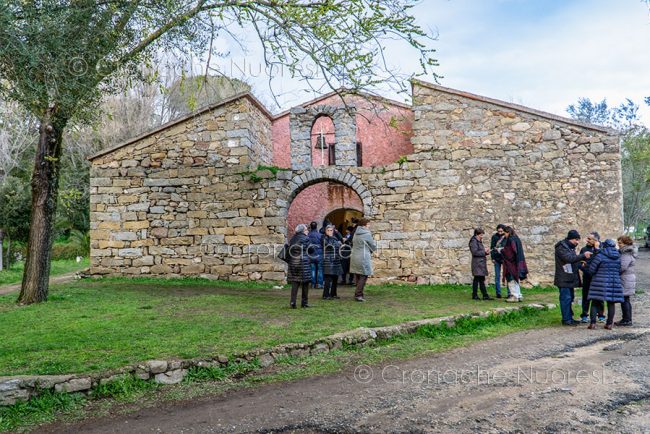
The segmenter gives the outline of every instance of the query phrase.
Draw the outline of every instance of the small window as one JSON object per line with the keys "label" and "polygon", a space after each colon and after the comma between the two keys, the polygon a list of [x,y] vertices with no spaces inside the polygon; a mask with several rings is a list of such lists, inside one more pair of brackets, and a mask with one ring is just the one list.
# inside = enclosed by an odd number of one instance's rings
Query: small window
{"label": "small window", "polygon": [[362,142],[357,142],[356,145],[356,152],[357,162],[357,166],[360,167],[363,165]]}
{"label": "small window", "polygon": [[328,165],[332,166],[336,165],[336,163],[335,144],[331,143],[333,144],[329,144],[328,151]]}

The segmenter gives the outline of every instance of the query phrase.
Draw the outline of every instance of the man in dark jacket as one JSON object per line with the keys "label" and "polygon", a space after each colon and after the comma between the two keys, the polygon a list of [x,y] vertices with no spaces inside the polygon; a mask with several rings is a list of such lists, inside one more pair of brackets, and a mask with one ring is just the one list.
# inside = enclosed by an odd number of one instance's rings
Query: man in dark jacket
{"label": "man in dark jacket", "polygon": [[[503,257],[501,253],[497,250],[497,247],[503,247],[498,245],[504,236],[505,225],[499,223],[496,228],[496,232],[492,235],[490,245],[490,256],[494,266],[495,276],[495,281],[496,297],[501,299],[501,273],[503,265]],[[509,292],[507,296],[510,296]]]}
{"label": "man in dark jacket", "polygon": [[310,258],[312,278],[312,288],[321,288],[323,284],[324,278],[322,271],[323,250],[322,247],[322,236],[320,233],[316,222],[311,222],[308,237],[310,241]]}
{"label": "man in dark jacket", "polygon": [[[600,239],[598,232],[592,232],[588,234],[586,241],[586,245],[580,250],[580,254],[584,254],[586,252],[592,252],[592,257],[585,261],[581,262],[579,269],[582,271],[582,304],[581,323],[589,323],[590,303],[588,295],[592,277],[588,270],[589,266],[593,259],[595,254],[599,251]],[[602,315],[599,311],[599,316],[602,317]]]}
{"label": "man in dark jacket", "polygon": [[592,255],[591,251],[580,254],[576,254],[575,249],[579,242],[580,236],[577,230],[570,230],[565,239],[558,242],[555,246],[555,274],[554,283],[559,289],[560,293],[559,297],[562,316],[562,325],[573,326],[580,324],[573,319],[571,304],[574,297],[574,288],[580,287],[580,278],[579,271],[580,262],[589,259]]}

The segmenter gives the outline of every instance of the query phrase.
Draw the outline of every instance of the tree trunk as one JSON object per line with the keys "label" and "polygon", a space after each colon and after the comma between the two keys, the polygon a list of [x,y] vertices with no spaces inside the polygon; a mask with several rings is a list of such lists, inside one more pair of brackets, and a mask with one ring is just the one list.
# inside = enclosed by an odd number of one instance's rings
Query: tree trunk
{"label": "tree trunk", "polygon": [[30,229],[27,252],[21,290],[18,300],[19,304],[28,304],[47,301],[50,267],[51,249],[53,241],[53,230],[57,201],[61,150],[61,141],[66,120],[57,119],[54,115],[53,110],[49,110],[42,120],[39,129],[39,138],[31,184],[32,188]]}

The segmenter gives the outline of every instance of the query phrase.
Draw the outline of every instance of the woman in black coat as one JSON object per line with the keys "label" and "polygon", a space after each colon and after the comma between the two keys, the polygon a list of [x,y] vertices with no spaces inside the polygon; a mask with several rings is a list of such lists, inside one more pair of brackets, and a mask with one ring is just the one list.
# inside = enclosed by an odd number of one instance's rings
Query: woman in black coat
{"label": "woman in black coat", "polygon": [[296,301],[298,289],[302,287],[302,293],[301,306],[304,308],[310,307],[308,303],[308,294],[309,284],[311,280],[311,269],[309,255],[310,240],[308,236],[308,230],[307,226],[303,224],[298,224],[294,234],[289,243],[288,274],[287,281],[292,283],[291,294],[291,308],[296,308]]}
{"label": "woman in black coat", "polygon": [[473,237],[469,240],[469,247],[472,258],[471,261],[471,269],[473,277],[472,294],[472,299],[477,300],[481,300],[478,296],[478,289],[479,285],[484,300],[490,300],[492,299],[488,294],[486,290],[485,279],[488,273],[487,266],[487,255],[490,250],[485,248],[483,242],[484,230],[480,228],[475,228]]}
{"label": "woman in black coat", "polygon": [[338,276],[342,273],[341,254],[341,241],[335,235],[335,229],[333,225],[328,225],[325,229],[323,239],[323,272],[324,276],[323,299],[338,299],[337,292]]}

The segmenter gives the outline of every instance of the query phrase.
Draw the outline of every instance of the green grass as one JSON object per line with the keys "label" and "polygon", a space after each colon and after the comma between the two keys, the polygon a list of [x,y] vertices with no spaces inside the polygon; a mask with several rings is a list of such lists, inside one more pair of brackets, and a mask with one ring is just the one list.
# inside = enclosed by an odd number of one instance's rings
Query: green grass
{"label": "green grass", "polygon": [[[52,261],[50,275],[53,276],[79,271],[89,267],[89,258],[84,258],[79,264],[74,260],[56,260]],[[24,265],[23,261],[12,265],[11,270],[6,270],[0,271],[0,286],[17,283],[21,282],[23,275]]]}
{"label": "green grass", "polygon": [[201,396],[218,394],[230,389],[247,387],[339,372],[361,364],[370,365],[408,359],[468,345],[474,342],[534,328],[557,326],[558,309],[541,311],[528,309],[485,318],[457,320],[454,328],[448,328],[444,325],[423,327],[416,334],[380,341],[375,346],[355,347],[338,350],[315,356],[301,357],[285,356],[278,358],[272,368],[260,371],[256,361],[235,363],[227,367],[196,367],[191,369],[182,384],[173,386],[161,386],[129,376],[110,384],[96,387],[91,394],[91,398],[102,398],[92,401],[78,394],[62,395],[49,392],[26,403],[20,403],[10,407],[0,408],[0,431],[13,431],[32,428],[37,424],[55,420],[75,421],[91,415],[97,417],[132,412],[144,407],[156,406],[159,402],[182,399],[190,399]]}
{"label": "green grass", "polygon": [[0,430],[12,432],[18,427],[34,425],[52,420],[55,416],[64,412],[68,412],[79,410],[86,402],[86,398],[79,394],[62,394],[51,391],[46,391],[41,395],[26,402],[21,402],[11,406],[5,407],[0,407]]}
{"label": "green grass", "polygon": [[[288,309],[289,289],[272,289],[272,284],[225,282],[213,282],[202,280],[107,279],[95,281],[78,281],[52,286],[48,303],[17,307],[14,295],[0,296],[0,328],[4,337],[0,340],[0,375],[81,373],[101,371],[151,359],[204,357],[220,354],[229,356],[257,348],[266,348],[282,343],[310,341],[319,337],[363,326],[371,327],[395,324],[411,320],[474,312],[505,305],[504,301],[478,302],[470,300],[470,287],[453,285],[423,286],[372,286],[367,289],[368,303],[352,302],[352,287],[344,287],[340,292],[341,300],[324,301],[319,299],[317,290],[312,291],[312,309]],[[525,292],[526,302],[555,301],[557,292],[551,289],[536,289]]]}

